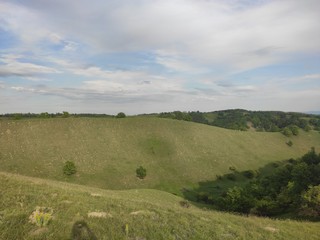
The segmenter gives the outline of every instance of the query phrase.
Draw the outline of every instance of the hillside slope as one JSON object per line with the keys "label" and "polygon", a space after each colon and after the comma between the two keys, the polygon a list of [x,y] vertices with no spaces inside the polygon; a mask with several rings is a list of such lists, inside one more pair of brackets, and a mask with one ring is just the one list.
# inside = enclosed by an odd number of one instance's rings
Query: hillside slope
{"label": "hillside slope", "polygon": [[[0,229],[0,239],[47,239],[73,239],[77,232],[86,233],[94,234],[97,239],[114,239],[118,240],[125,239],[187,239],[191,240],[212,239],[244,239],[248,240],[267,239],[302,239],[315,240],[320,238],[319,223],[301,222],[286,220],[274,220],[265,218],[237,216],[232,214],[201,210],[193,206],[185,208],[178,203],[183,199],[168,193],[156,190],[131,190],[119,191],[105,190],[67,183],[28,177],[0,172]],[[53,218],[48,226],[40,228],[29,222],[29,217],[37,206],[53,208]],[[78,227],[81,221],[82,228]]]}
{"label": "hillside slope", "polygon": [[[217,174],[223,174],[228,172],[229,166],[234,166],[239,170],[256,169],[270,162],[280,160],[299,157],[309,150],[313,145],[316,149],[320,149],[320,134],[314,131],[306,132],[301,132],[299,136],[291,137],[293,144],[292,148],[287,146],[288,138],[279,133],[249,132],[235,131],[188,122],[146,117],[134,117],[122,119],[105,119],[83,118],[52,119],[0,120],[0,170],[25,175],[72,182],[92,186],[109,189],[153,188],[176,192],[183,187],[195,186],[199,181],[214,180]],[[70,177],[63,176],[62,168],[65,161],[74,161],[78,169],[77,175]],[[147,169],[147,178],[143,180],[136,179],[135,170],[141,164]]]}

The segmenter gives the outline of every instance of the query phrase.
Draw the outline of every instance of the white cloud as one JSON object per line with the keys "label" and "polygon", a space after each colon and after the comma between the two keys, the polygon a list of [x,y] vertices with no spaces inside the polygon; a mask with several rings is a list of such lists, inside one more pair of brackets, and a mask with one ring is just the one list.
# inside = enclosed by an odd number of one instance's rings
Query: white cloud
{"label": "white cloud", "polygon": [[10,55],[4,55],[0,56],[0,60],[3,64],[0,65],[0,77],[16,76],[27,77],[33,76],[38,74],[59,73],[57,70],[49,67],[31,63],[25,62],[20,62],[19,59],[23,57],[20,55],[14,55],[8,54]]}
{"label": "white cloud", "polygon": [[[315,51],[319,52],[320,32],[318,25],[320,21],[320,2],[315,0],[299,1],[262,1],[257,4],[246,4],[240,1],[169,0],[109,1],[98,1],[93,4],[87,1],[68,1],[56,0],[55,4],[39,1],[30,1],[22,4],[26,5],[1,4],[7,7],[3,12],[10,16],[6,21],[11,29],[28,41],[33,41],[45,38],[49,39],[53,42],[61,41],[71,36],[76,38],[100,52],[121,51],[138,51],[147,49],[155,51],[174,51],[183,57],[188,55],[208,66],[225,65],[236,71],[241,71],[279,62],[291,57],[291,54],[300,53],[304,51]],[[190,68],[176,59],[168,59],[167,65],[173,69],[182,70]]]}
{"label": "white cloud", "polygon": [[[166,110],[161,100],[170,102],[167,107],[184,110],[188,106],[195,109],[248,107],[261,106],[261,110],[270,106],[277,110],[276,100],[281,107],[299,106],[307,107],[307,100],[300,105],[295,96],[299,96],[312,101],[308,95],[319,98],[316,83],[320,76],[312,71],[300,70],[302,76],[284,77],[273,76],[265,82],[252,80],[260,76],[248,74],[252,81],[238,80],[231,74],[288,61],[299,61],[300,55],[307,56],[311,53],[317,58],[320,53],[320,2],[316,0],[297,1],[287,0],[280,1],[212,0],[114,0],[89,2],[85,0],[61,0],[49,1],[33,0],[23,1],[14,0],[0,2],[0,29],[11,33],[12,38],[17,38],[12,48],[4,49],[0,47],[0,53],[9,52],[13,54],[0,56],[0,77],[20,77],[32,81],[22,85],[6,86],[0,82],[0,87],[19,93],[46,96],[56,96],[63,99],[74,99],[81,101],[97,101],[110,103],[155,102],[159,110]],[[139,63],[131,64],[137,53],[149,55]],[[46,86],[29,86],[37,81],[50,81],[55,80]],[[121,54],[132,57],[124,64],[119,61]],[[71,76],[69,89],[59,85]],[[55,73],[61,73],[61,81],[50,76]],[[25,52],[32,52],[34,57],[30,59],[25,57]],[[297,88],[296,84],[308,83],[305,88]],[[118,61],[112,62],[112,55],[117,55]],[[227,78],[232,78],[233,83],[228,85]],[[140,109],[140,103],[135,108]]]}
{"label": "white cloud", "polygon": [[319,79],[320,81],[320,74],[310,74],[306,75],[300,78],[306,80],[310,80]]}

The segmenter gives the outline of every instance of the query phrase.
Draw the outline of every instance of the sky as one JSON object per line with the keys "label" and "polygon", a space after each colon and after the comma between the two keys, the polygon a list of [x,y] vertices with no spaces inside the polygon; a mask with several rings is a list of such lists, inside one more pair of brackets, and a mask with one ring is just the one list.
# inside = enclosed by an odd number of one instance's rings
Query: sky
{"label": "sky", "polygon": [[0,0],[0,113],[32,112],[37,113],[44,112],[99,113],[114,114],[121,112],[132,114],[174,111],[209,111],[240,108],[251,110],[273,110],[302,112],[320,110],[320,0],[314,0],[124,0]]}

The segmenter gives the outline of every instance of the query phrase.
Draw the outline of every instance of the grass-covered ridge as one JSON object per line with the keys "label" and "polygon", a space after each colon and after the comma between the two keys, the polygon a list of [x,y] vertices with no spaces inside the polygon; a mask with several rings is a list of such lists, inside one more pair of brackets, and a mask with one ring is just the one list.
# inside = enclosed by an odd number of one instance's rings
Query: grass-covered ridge
{"label": "grass-covered ridge", "polygon": [[[226,174],[230,166],[234,166],[240,171],[250,169],[256,169],[270,162],[292,158],[300,157],[313,146],[320,149],[320,134],[314,131],[306,132],[301,131],[300,135],[291,137],[294,146],[290,147],[285,143],[290,139],[280,133],[248,132],[229,130],[195,123],[148,117],[131,117],[122,119],[108,118],[68,118],[44,119],[0,120],[0,170],[25,175],[72,182],[109,189],[155,188],[179,193],[180,188],[192,186],[201,181],[216,179],[216,175]],[[77,172],[74,176],[66,177],[61,170],[65,161],[73,161],[77,167]],[[135,171],[138,166],[144,166],[148,173],[146,179],[140,180],[135,176]]]}
{"label": "grass-covered ridge", "polygon": [[[319,239],[319,223],[301,222],[289,220],[274,220],[265,218],[237,216],[232,214],[201,210],[193,206],[185,208],[180,205],[181,198],[168,193],[156,190],[131,190],[119,191],[105,190],[67,183],[9,174],[0,172],[0,189],[1,193],[0,198],[0,239],[72,239],[73,229],[76,223],[85,223],[87,228],[100,240],[107,239],[192,239],[196,240],[207,239],[269,239],[305,239],[314,240]],[[39,227],[29,221],[29,217],[37,206],[51,208],[53,212],[52,219],[46,227]],[[86,229],[82,229],[83,234]]]}

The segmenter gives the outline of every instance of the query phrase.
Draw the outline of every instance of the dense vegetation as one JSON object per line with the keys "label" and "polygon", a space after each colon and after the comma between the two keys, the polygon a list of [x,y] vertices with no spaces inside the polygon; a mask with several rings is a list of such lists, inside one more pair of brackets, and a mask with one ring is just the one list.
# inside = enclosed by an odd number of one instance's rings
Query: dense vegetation
{"label": "dense vegetation", "polygon": [[[198,201],[202,201],[212,204],[222,210],[262,216],[278,216],[286,214],[292,216],[313,217],[320,220],[320,154],[316,154],[315,150],[313,147],[307,154],[295,160],[291,159],[278,163],[271,164],[274,169],[266,173],[252,170],[240,172],[230,166],[231,173],[218,177],[217,181],[222,183],[223,179],[234,182],[230,186],[219,195],[214,195],[213,193],[201,191],[197,194]],[[251,180],[245,184],[237,184],[237,180],[242,176]]]}
{"label": "dense vegetation", "polygon": [[225,128],[245,131],[251,128],[257,131],[277,132],[281,131],[288,136],[298,134],[298,128],[308,131],[312,129],[316,130],[320,130],[320,116],[316,115],[300,113],[289,113],[277,111],[250,111],[239,109],[228,110],[203,113],[198,111],[196,112],[182,112],[178,111],[172,112],[164,112],[159,114],[159,117],[196,122]]}

